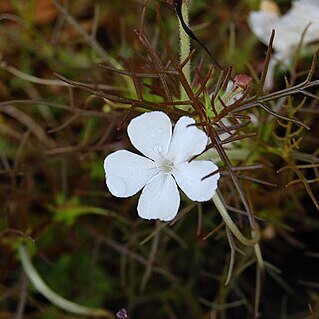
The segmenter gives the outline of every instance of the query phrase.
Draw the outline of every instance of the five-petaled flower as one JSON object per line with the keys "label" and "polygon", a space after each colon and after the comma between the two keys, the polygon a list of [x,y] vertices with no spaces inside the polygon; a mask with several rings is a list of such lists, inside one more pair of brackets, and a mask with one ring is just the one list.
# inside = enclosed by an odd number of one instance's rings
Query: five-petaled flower
{"label": "five-petaled flower", "polygon": [[288,12],[281,16],[279,10],[274,2],[269,0],[263,0],[261,3],[261,10],[251,12],[248,21],[250,26],[255,34],[264,44],[268,44],[272,29],[276,31],[273,46],[275,52],[270,62],[269,68],[265,84],[265,89],[271,89],[273,82],[273,75],[275,64],[280,63],[283,68],[288,68],[292,59],[302,39],[304,45],[319,40],[319,0],[296,0],[292,2],[292,7]]}
{"label": "five-petaled flower", "polygon": [[145,113],[133,119],[129,124],[127,129],[129,137],[134,147],[145,156],[141,156],[125,150],[120,150],[110,154],[105,158],[104,165],[107,187],[112,194],[117,197],[129,197],[143,189],[139,199],[137,208],[139,216],[146,219],[159,219],[163,221],[172,220],[177,214],[180,203],[180,197],[177,184],[189,199],[200,202],[211,200],[216,191],[219,177],[219,172],[207,178],[203,178],[219,169],[213,162],[204,160],[191,160],[195,156],[202,153],[206,147],[208,138],[204,131],[196,127],[194,118],[183,116],[177,122],[172,132],[172,122],[165,113],[158,111],[153,112]]}

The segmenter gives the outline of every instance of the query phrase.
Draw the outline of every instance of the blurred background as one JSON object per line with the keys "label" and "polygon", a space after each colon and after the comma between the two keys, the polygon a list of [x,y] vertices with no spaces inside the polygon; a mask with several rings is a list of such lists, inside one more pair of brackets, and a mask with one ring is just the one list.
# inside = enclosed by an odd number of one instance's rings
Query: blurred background
{"label": "blurred background", "polygon": [[[122,306],[127,309],[131,319],[168,318],[174,319],[209,318],[315,318],[319,299],[319,228],[318,211],[314,199],[318,199],[318,101],[309,97],[305,104],[308,111],[297,116],[311,123],[311,131],[301,131],[303,141],[289,158],[280,155],[288,138],[278,122],[258,113],[260,126],[257,137],[251,142],[245,140],[244,147],[255,145],[258,150],[251,159],[264,165],[264,169],[249,174],[277,185],[272,186],[242,181],[262,229],[261,249],[267,268],[261,287],[256,284],[256,262],[253,249],[239,246],[243,253],[237,254],[230,283],[225,287],[231,252],[222,220],[211,203],[199,205],[185,200],[180,213],[183,217],[171,226],[139,219],[136,210],[137,195],[127,199],[116,199],[106,190],[103,162],[106,155],[115,150],[131,147],[125,131],[129,119],[137,114],[97,96],[94,92],[101,91],[118,96],[135,97],[124,75],[99,66],[128,70],[148,70],[147,50],[141,44],[135,30],[144,30],[152,46],[166,63],[167,56],[156,18],[156,6],[160,6],[162,19],[171,44],[178,58],[178,23],[172,6],[165,1],[148,1],[145,8],[143,0],[116,1],[88,0],[1,0],[0,6],[0,318],[77,318],[48,302],[30,283],[18,258],[17,247],[25,241],[35,267],[45,282],[58,294],[79,304],[107,309],[115,314]],[[266,49],[248,28],[247,19],[249,12],[259,8],[258,0],[222,1],[195,0],[191,2],[191,28],[222,64],[233,66],[233,74],[246,73],[256,79],[263,69]],[[220,181],[220,188],[229,204],[235,207],[239,203],[225,178]],[[300,59],[295,68],[303,77],[309,70],[312,57],[310,53]],[[68,85],[59,79],[58,75],[89,86],[92,92]],[[194,42],[196,51],[193,60],[193,72],[206,53]],[[283,71],[277,70],[276,90],[284,89]],[[276,1],[283,13],[290,7],[290,1]],[[155,89],[149,81],[144,88],[150,100]],[[248,230],[239,214],[234,214],[237,224]],[[271,135],[274,131],[280,136],[286,136],[283,142]],[[301,103],[302,97],[298,96],[291,103]],[[303,180],[286,187],[292,180]],[[310,165],[299,169],[298,164]],[[288,168],[277,174],[282,167]]]}

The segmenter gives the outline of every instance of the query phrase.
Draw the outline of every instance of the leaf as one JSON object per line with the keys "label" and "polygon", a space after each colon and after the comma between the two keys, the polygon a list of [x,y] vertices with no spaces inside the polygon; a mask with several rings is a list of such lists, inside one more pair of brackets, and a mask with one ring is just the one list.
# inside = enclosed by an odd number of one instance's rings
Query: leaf
{"label": "leaf", "polygon": [[111,211],[101,208],[93,206],[82,205],[77,197],[72,197],[66,200],[62,196],[58,196],[57,200],[57,206],[48,206],[48,208],[54,215],[54,220],[58,222],[62,222],[69,226],[73,225],[78,217],[85,215],[94,214],[108,216],[113,214]]}

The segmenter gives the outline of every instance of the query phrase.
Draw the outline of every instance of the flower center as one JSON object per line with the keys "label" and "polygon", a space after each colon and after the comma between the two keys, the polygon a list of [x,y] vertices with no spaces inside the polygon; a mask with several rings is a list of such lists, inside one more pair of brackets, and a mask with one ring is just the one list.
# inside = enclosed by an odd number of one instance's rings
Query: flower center
{"label": "flower center", "polygon": [[164,159],[159,163],[159,167],[160,171],[166,174],[172,173],[171,172],[174,166],[174,163],[167,159]]}

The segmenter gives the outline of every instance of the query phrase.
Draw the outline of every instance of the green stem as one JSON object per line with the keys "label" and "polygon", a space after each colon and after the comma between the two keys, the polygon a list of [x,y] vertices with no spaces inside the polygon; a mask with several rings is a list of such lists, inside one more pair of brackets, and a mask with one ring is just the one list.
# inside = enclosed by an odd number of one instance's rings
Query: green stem
{"label": "green stem", "polygon": [[255,295],[254,308],[255,315],[259,314],[259,310],[261,295],[262,291],[263,281],[265,274],[265,268],[264,263],[259,244],[255,244],[254,247],[256,257],[257,261],[256,280],[256,291]]}
{"label": "green stem", "polygon": [[90,308],[83,306],[77,304],[65,299],[50,289],[42,279],[32,264],[24,245],[19,246],[19,254],[22,265],[25,272],[31,282],[40,294],[41,294],[45,297],[51,302],[62,309],[66,310],[66,311],[80,315],[97,317],[110,318],[115,319],[114,315],[110,312],[103,309],[97,308]]}
{"label": "green stem", "polygon": [[260,238],[260,234],[259,230],[252,230],[252,238],[250,239],[245,237],[238,228],[233,221],[227,211],[225,207],[218,194],[216,193],[213,197],[212,199],[215,205],[222,217],[226,225],[234,236],[243,244],[247,246],[254,246],[258,243]]}
{"label": "green stem", "polygon": [[[226,152],[230,160],[244,160],[249,155],[250,151],[247,149],[241,149],[237,148],[239,149],[227,149]],[[216,149],[212,148],[202,153],[199,157],[198,155],[197,160],[209,160],[215,163],[221,161],[220,155],[218,153]]]}
{"label": "green stem", "polygon": [[[190,53],[190,39],[186,32],[185,32],[183,28],[180,19],[179,21],[179,25],[180,45],[180,62],[181,64],[186,60]],[[189,13],[188,0],[184,0],[182,4],[181,10],[184,21],[187,26],[189,26]],[[190,83],[191,77],[191,64],[189,60],[184,66],[183,68],[183,72],[188,82],[189,83]],[[189,98],[182,85],[180,86],[181,100],[188,100]]]}

